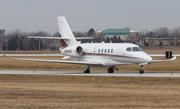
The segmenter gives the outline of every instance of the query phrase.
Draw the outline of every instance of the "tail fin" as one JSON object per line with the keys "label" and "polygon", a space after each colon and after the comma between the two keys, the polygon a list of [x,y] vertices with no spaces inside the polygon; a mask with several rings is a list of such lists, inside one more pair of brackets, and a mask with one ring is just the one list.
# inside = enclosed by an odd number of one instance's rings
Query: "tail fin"
{"label": "tail fin", "polygon": [[69,40],[60,39],[60,43],[62,44],[64,48],[68,46],[69,45],[73,45],[78,43],[75,38],[67,22],[65,17],[63,16],[59,16],[58,18],[57,16],[58,22],[59,33],[62,38],[68,37],[71,39]]}

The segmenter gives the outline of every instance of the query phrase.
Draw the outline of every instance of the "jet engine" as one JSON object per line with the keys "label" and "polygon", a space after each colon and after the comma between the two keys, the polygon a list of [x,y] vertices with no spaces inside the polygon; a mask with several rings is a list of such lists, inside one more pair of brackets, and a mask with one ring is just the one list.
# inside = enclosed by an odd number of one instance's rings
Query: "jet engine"
{"label": "jet engine", "polygon": [[78,46],[75,51],[79,56],[82,55],[83,51],[83,48],[80,46]]}
{"label": "jet engine", "polygon": [[80,46],[71,46],[63,49],[59,49],[61,50],[61,54],[69,56],[76,57],[81,56],[83,53],[83,48]]}

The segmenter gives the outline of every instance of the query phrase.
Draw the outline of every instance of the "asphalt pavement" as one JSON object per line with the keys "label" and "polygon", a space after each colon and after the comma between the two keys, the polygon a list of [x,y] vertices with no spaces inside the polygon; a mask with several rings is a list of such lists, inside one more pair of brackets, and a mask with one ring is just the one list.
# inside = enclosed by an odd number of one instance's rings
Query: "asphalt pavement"
{"label": "asphalt pavement", "polygon": [[175,77],[180,77],[180,73],[148,73],[140,74],[137,72],[132,73],[131,71],[131,73],[125,72],[116,72],[112,73],[102,72],[97,72],[93,71],[95,72],[92,71],[91,73],[84,73],[81,71],[34,71],[18,70],[0,70],[0,74],[22,74],[26,75],[24,74],[32,75],[30,74],[34,75],[32,74],[39,75],[64,75],[79,76],[120,76],[135,77],[172,77],[170,76]]}

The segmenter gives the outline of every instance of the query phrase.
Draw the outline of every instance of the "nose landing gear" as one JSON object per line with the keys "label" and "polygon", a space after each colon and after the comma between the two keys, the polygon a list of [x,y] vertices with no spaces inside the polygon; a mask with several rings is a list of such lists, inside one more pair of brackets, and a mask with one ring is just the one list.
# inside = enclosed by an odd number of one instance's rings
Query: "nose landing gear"
{"label": "nose landing gear", "polygon": [[144,73],[143,66],[142,64],[140,67],[139,73],[142,74]]}
{"label": "nose landing gear", "polygon": [[90,73],[90,66],[88,64],[84,69],[84,73]]}

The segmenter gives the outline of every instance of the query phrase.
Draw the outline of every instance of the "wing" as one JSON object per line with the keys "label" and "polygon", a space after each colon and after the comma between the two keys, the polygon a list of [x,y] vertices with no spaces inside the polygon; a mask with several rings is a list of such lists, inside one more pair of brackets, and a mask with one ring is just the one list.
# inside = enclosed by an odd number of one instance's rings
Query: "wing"
{"label": "wing", "polygon": [[35,59],[31,59],[19,58],[15,58],[9,57],[5,55],[4,56],[11,59],[19,60],[30,61],[44,62],[57,63],[71,64],[82,65],[89,65],[100,66],[101,64],[102,63],[94,62],[90,62],[76,61],[69,61],[55,60],[49,60]]}
{"label": "wing", "polygon": [[154,60],[151,62],[161,62],[172,61],[176,59],[177,57],[176,56],[172,58],[167,60]]}

